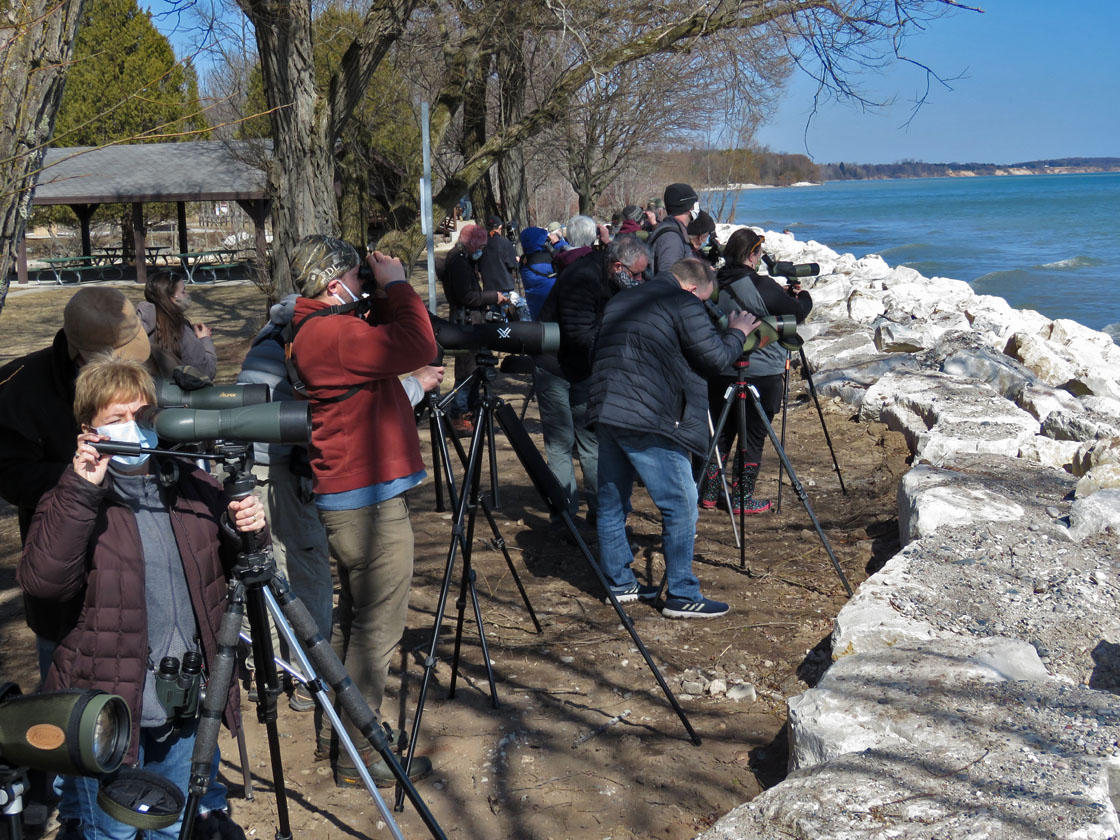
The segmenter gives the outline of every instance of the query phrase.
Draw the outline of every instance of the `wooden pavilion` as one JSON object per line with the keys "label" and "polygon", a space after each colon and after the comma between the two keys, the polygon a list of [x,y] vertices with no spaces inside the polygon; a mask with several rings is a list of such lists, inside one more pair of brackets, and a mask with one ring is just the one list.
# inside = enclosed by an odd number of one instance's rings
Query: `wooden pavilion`
{"label": "wooden pavilion", "polygon": [[[175,202],[178,220],[178,247],[181,254],[189,253],[185,202],[236,201],[254,222],[257,265],[267,266],[266,221],[270,206],[267,189],[267,176],[260,161],[270,153],[270,144],[264,141],[197,141],[48,149],[34,195],[32,205],[68,205],[78,217],[81,228],[82,257],[91,257],[90,217],[101,204],[131,204],[135,242],[137,282],[146,282],[146,262],[147,234],[142,209],[146,202]],[[21,283],[27,282],[26,244],[22,238],[18,245],[17,275]]]}

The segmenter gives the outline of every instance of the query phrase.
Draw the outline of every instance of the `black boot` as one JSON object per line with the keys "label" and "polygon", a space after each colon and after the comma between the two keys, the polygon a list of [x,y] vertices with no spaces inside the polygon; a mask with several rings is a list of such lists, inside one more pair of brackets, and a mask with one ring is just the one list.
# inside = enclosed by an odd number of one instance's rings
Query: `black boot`
{"label": "black boot", "polygon": [[[760,467],[758,463],[747,463],[738,483],[738,499],[741,510],[748,515],[763,513],[771,509],[771,502],[767,499],[754,499],[753,494]],[[740,512],[735,509],[735,513]]]}

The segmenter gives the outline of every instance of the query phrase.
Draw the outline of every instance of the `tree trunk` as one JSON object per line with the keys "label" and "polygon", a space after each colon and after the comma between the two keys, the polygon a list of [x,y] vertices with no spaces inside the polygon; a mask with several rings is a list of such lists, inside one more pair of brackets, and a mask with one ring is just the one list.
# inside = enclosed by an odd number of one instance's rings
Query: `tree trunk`
{"label": "tree trunk", "polygon": [[[487,80],[490,64],[489,60],[482,60],[475,66],[473,75],[466,83],[463,93],[463,128],[462,151],[464,159],[468,159],[484,146],[487,139],[486,115],[487,111]],[[481,177],[470,187],[470,193],[475,221],[484,224],[487,217],[497,212],[498,208],[492,185],[488,177]]]}
{"label": "tree trunk", "polygon": [[[523,52],[519,42],[506,45],[498,54],[499,108],[500,125],[503,131],[515,124],[524,116],[524,109],[527,74]],[[517,145],[499,159],[498,176],[503,218],[508,224],[513,223],[523,227],[529,224],[528,213],[529,198],[525,174],[525,156],[523,146]]]}
{"label": "tree trunk", "polygon": [[14,263],[18,243],[22,239],[30,213],[34,185],[53,129],[82,8],[82,0],[23,0],[4,4],[0,16],[0,85],[0,249],[0,312],[3,307],[9,284],[9,273]]}
{"label": "tree trunk", "polygon": [[272,201],[274,282],[280,296],[296,291],[290,272],[290,259],[295,246],[304,235],[318,234],[337,236],[340,231],[334,187],[333,149],[328,145],[326,131],[328,123],[327,105],[316,92],[310,8],[302,3],[268,4],[268,9],[258,9],[255,2],[246,9],[254,23],[267,104],[271,110],[270,117],[273,152],[269,173],[269,191]]}

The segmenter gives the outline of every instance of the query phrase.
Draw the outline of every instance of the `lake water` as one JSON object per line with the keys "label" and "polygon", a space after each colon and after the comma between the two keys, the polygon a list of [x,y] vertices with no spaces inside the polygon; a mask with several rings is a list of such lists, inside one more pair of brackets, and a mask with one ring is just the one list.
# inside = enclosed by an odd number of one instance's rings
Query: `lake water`
{"label": "lake water", "polygon": [[[1120,333],[1120,173],[1084,175],[1020,176],[833,182],[817,186],[742,190],[735,201],[735,222],[775,230],[789,229],[800,240],[814,239],[840,253],[879,254],[889,265],[907,265],[927,276],[941,276],[968,281],[978,293],[1002,296],[1014,307],[1034,309],[1051,318],[1071,318],[1095,329],[1105,329],[1116,338]],[[719,207],[717,195],[703,197],[705,206]]]}

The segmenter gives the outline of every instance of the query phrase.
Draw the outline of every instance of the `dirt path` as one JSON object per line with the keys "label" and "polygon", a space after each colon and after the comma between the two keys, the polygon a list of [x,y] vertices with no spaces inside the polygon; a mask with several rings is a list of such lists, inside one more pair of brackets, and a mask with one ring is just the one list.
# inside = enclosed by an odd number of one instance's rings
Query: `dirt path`
{"label": "dirt path", "polygon": [[[695,565],[705,593],[732,604],[729,616],[711,621],[670,621],[644,605],[628,604],[635,626],[704,743],[694,746],[582,558],[548,529],[547,514],[510,448],[500,439],[498,466],[502,505],[497,520],[544,630],[536,635],[507,567],[481,516],[475,533],[473,565],[501,708],[492,707],[474,619],[468,610],[458,692],[447,699],[459,569],[441,632],[440,658],[425,705],[419,752],[431,756],[437,771],[418,787],[448,836],[471,838],[690,838],[729,809],[783,777],[785,700],[813,683],[830,660],[827,640],[833,618],[846,597],[803,507],[787,484],[781,513],[753,517],[747,522],[747,570],[740,569],[730,524],[724,511],[701,513]],[[855,422],[844,408],[829,402],[824,413],[849,493],[841,494],[815,410],[797,381],[788,419],[787,450],[840,562],[855,586],[897,550],[896,485],[906,467],[903,441],[879,425]],[[292,712],[282,702],[279,723],[293,828],[302,837],[389,837],[367,793],[336,789],[326,766],[315,762],[311,714]],[[437,512],[430,480],[410,495],[416,539],[416,568],[408,630],[383,713],[411,725],[447,558],[451,514]],[[229,285],[195,288],[193,318],[211,323],[219,349],[219,379],[230,382],[264,308],[254,287]],[[13,575],[19,544],[14,510],[0,507],[0,678],[34,686],[33,640],[23,624]],[[11,295],[0,318],[0,362],[49,343],[71,289]],[[242,801],[236,745],[223,737],[223,774],[234,789],[234,816],[257,839],[274,833],[275,809],[263,727],[249,723],[248,744],[257,793],[253,802]],[[656,581],[663,567],[656,510],[639,489],[632,519],[639,577]],[[502,376],[498,390],[519,411],[527,389],[527,379]],[[397,817],[406,838],[428,836],[411,807]],[[767,452],[760,492],[775,494],[777,459]],[[530,405],[525,424],[539,443],[535,405]],[[720,691],[719,680],[742,696],[736,701]],[[430,454],[426,424],[420,430],[427,458]]]}

